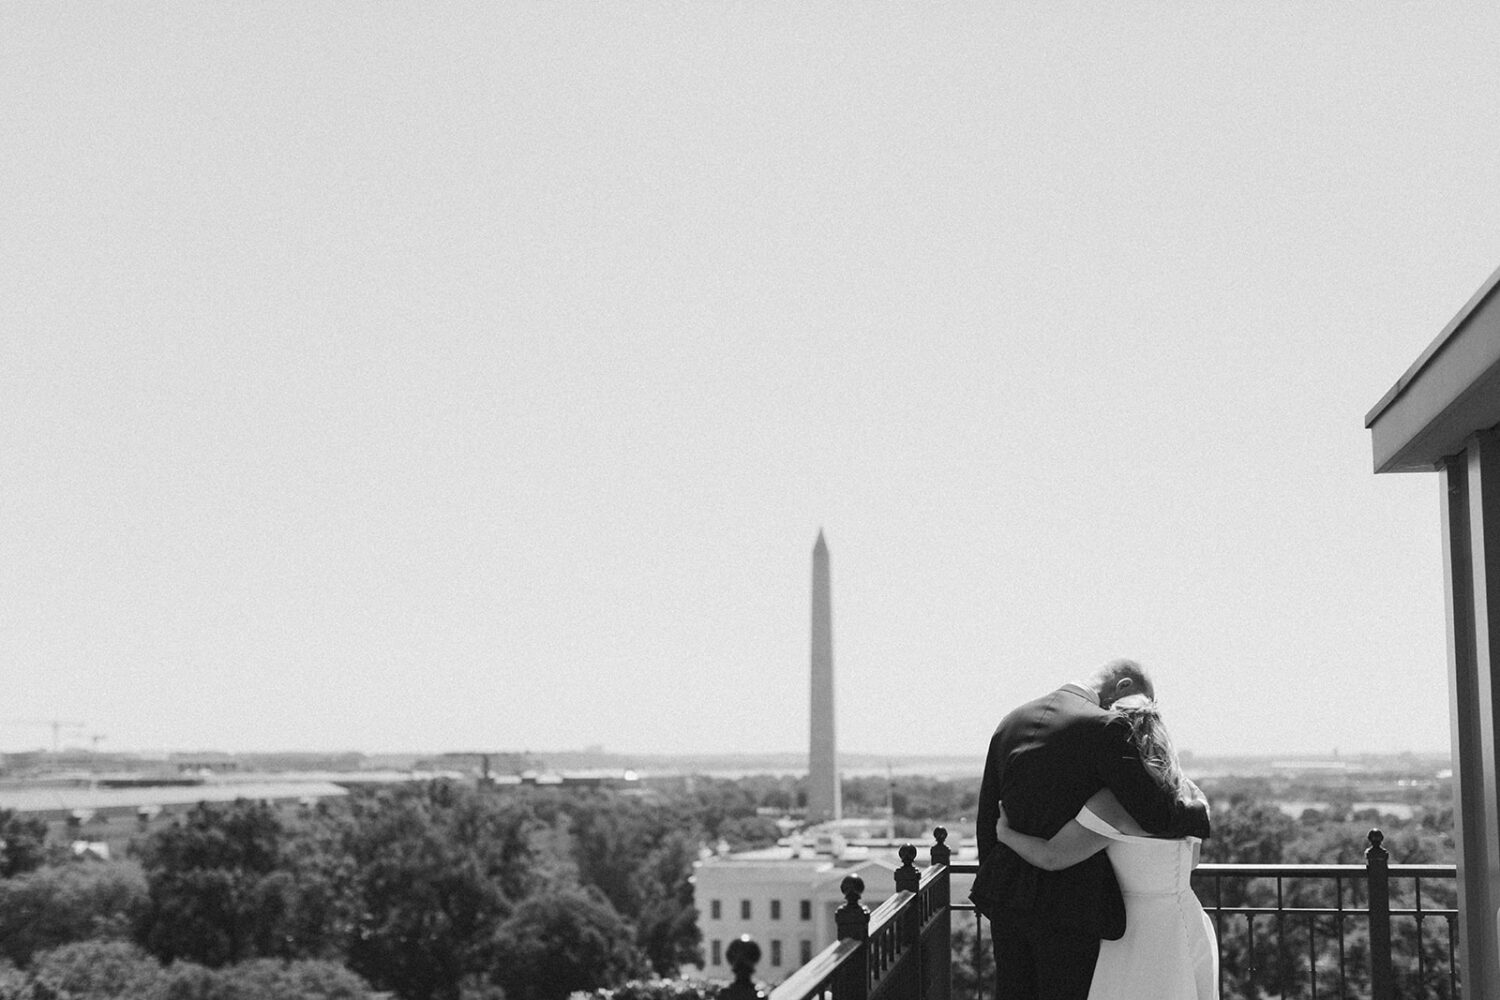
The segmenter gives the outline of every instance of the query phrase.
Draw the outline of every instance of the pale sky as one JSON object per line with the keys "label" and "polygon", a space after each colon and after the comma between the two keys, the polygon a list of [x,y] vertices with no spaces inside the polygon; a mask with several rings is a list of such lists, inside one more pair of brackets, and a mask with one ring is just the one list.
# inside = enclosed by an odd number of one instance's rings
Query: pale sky
{"label": "pale sky", "polygon": [[978,753],[1005,710],[1120,654],[1152,667],[1178,744],[1201,753],[1445,750],[1448,734],[1438,478],[1373,475],[1364,416],[1500,262],[1500,7],[1414,4],[849,4],[3,4],[0,14],[0,750],[49,745],[45,719],[77,720],[108,749],[605,749],[646,754],[806,748],[811,547],[821,527],[831,547],[840,748],[890,754]]}

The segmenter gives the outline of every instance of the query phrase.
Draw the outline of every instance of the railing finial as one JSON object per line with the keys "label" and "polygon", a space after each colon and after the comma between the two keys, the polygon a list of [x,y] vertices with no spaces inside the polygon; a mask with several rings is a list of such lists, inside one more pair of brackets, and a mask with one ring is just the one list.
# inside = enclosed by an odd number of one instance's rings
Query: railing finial
{"label": "railing finial", "polygon": [[899,848],[898,853],[902,863],[894,873],[895,886],[897,891],[917,892],[920,884],[921,874],[915,866],[914,862],[917,852],[913,845],[906,843]]}
{"label": "railing finial", "polygon": [[859,875],[851,874],[841,879],[840,890],[846,898],[845,904],[839,907],[835,914],[839,940],[851,939],[860,941],[867,940],[870,912],[860,901],[865,888],[864,880]]}
{"label": "railing finial", "polygon": [[933,865],[946,865],[950,863],[952,851],[945,843],[948,833],[946,827],[936,826],[933,831],[935,842],[930,851],[930,860]]}
{"label": "railing finial", "polygon": [[766,994],[757,988],[752,979],[761,956],[761,947],[747,934],[742,934],[735,940],[730,942],[726,951],[727,961],[735,975],[734,981],[717,995],[723,1000],[764,1000]]}
{"label": "railing finial", "polygon": [[1371,1000],[1391,1000],[1394,996],[1394,981],[1392,968],[1389,883],[1389,853],[1383,846],[1384,834],[1377,828],[1369,831],[1367,838],[1369,845],[1365,852],[1368,881],[1369,941],[1371,960]]}

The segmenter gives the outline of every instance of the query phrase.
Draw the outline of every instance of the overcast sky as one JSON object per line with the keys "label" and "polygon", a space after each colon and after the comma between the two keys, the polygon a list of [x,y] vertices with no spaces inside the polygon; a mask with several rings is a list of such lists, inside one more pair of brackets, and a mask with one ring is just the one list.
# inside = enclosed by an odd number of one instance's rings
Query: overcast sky
{"label": "overcast sky", "polygon": [[806,747],[811,549],[821,527],[831,548],[840,748],[890,754],[979,752],[1003,711],[1120,654],[1151,666],[1179,744],[1202,753],[1447,750],[1446,657],[1437,476],[1373,476],[1365,415],[1500,263],[1500,7],[1263,2],[1214,4],[350,4],[0,5],[0,750],[50,745],[49,719],[73,720],[104,749],[606,749],[641,753],[800,749]]}

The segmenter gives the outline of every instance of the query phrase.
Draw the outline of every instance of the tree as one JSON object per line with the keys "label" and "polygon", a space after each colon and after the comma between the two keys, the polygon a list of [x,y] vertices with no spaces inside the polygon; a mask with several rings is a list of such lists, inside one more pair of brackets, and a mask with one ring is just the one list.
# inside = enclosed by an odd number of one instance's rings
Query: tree
{"label": "tree", "polygon": [[46,859],[46,824],[33,817],[24,817],[9,809],[0,809],[0,878],[8,879],[39,868]]}
{"label": "tree", "polygon": [[81,942],[39,954],[29,977],[17,970],[0,968],[0,1000],[368,1000],[368,987],[357,976],[337,964],[324,961],[283,962],[264,958],[217,970],[184,960],[166,968],[128,942]]}
{"label": "tree", "polygon": [[496,977],[508,1000],[564,1000],[572,992],[616,985],[643,971],[644,959],[634,945],[632,931],[598,890],[580,887],[560,887],[556,891],[535,896],[520,904],[496,934]]}
{"label": "tree", "polygon": [[38,955],[30,974],[29,1000],[165,1000],[166,978],[159,964],[133,944],[120,941],[87,941],[70,944]]}
{"label": "tree", "polygon": [[164,962],[184,959],[215,967],[249,956],[255,925],[263,921],[261,881],[276,870],[280,824],[266,807],[239,802],[225,810],[200,804],[184,823],[159,832],[147,841],[143,854],[150,890],[151,904],[142,931],[142,942]]}
{"label": "tree", "polygon": [[357,887],[359,909],[348,951],[350,966],[378,988],[394,990],[407,1000],[458,1000],[465,978],[489,972],[494,934],[512,905],[503,886],[524,884],[528,848],[523,829],[485,799],[443,782],[415,788],[392,789],[357,799],[344,830],[344,846],[360,872]]}
{"label": "tree", "polygon": [[664,979],[630,980],[614,988],[601,988],[585,993],[575,993],[571,1000],[714,1000],[724,994],[720,984],[694,979]]}
{"label": "tree", "polygon": [[[703,779],[697,785],[695,790],[684,803],[701,830],[705,840],[712,842],[725,835],[724,825],[729,821],[756,817],[756,802],[752,794],[738,782],[722,779]],[[797,793],[800,804],[805,806],[805,791]]]}
{"label": "tree", "polygon": [[289,906],[284,932],[295,947],[287,950],[286,958],[344,960],[356,921],[358,870],[343,841],[346,816],[342,810],[330,811],[325,806],[315,818],[289,828],[282,846],[282,856],[291,880],[280,889],[287,895]]}
{"label": "tree", "polygon": [[335,963],[315,960],[283,962],[272,959],[255,959],[238,965],[213,970],[191,963],[176,963],[167,972],[167,979],[162,1000],[365,1000],[369,989],[358,976]]}
{"label": "tree", "polygon": [[1273,803],[1236,796],[1224,808],[1216,805],[1212,818],[1212,836],[1202,844],[1202,862],[1268,864],[1281,862],[1287,846],[1295,836],[1297,823]]}
{"label": "tree", "polygon": [[[309,852],[291,850],[291,840],[275,812],[266,804],[238,801],[228,808],[199,805],[182,824],[155,833],[146,843],[142,855],[151,901],[142,926],[140,940],[154,955],[167,962],[184,959],[215,967],[254,957],[291,958],[325,954],[331,949],[324,923],[329,888],[317,870],[304,862]],[[303,911],[311,899],[319,904],[310,916]]]}
{"label": "tree", "polygon": [[732,850],[749,850],[772,846],[776,844],[781,835],[781,831],[772,818],[760,816],[726,819],[720,826],[720,834],[730,845]]}
{"label": "tree", "polygon": [[132,862],[74,863],[42,868],[0,883],[0,955],[25,968],[35,953],[82,940],[128,940],[149,905],[148,886],[139,866]]}
{"label": "tree", "polygon": [[661,830],[638,800],[605,795],[571,796],[566,805],[571,820],[580,881],[598,888],[619,914],[634,915],[639,911],[641,901],[632,874],[645,858]]}
{"label": "tree", "polygon": [[14,965],[6,960],[0,960],[0,1000],[28,1000],[26,995],[28,991],[27,976]]}
{"label": "tree", "polygon": [[701,932],[698,926],[692,881],[693,865],[697,855],[698,845],[695,839],[682,832],[675,832],[667,835],[633,874],[634,894],[642,901],[636,921],[636,942],[647,958],[653,970],[660,976],[673,976],[686,964],[702,965]]}

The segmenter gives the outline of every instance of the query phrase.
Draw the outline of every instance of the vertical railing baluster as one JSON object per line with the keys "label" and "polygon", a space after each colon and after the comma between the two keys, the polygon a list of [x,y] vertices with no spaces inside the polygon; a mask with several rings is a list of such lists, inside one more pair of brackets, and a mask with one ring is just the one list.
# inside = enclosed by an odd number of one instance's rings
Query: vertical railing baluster
{"label": "vertical railing baluster", "polygon": [[1366,865],[1369,888],[1368,897],[1372,1000],[1394,1000],[1392,972],[1389,884],[1389,853],[1381,846],[1385,835],[1378,829],[1372,829],[1368,835],[1369,846],[1365,852]]}
{"label": "vertical railing baluster", "polygon": [[1284,912],[1283,879],[1278,875],[1275,880],[1276,884],[1276,929],[1277,939],[1275,957],[1277,972],[1276,978],[1279,995],[1282,1000],[1286,999],[1286,974],[1288,962],[1286,948],[1286,938]]}
{"label": "vertical railing baluster", "polygon": [[[915,905],[908,906],[898,919],[895,926],[890,928],[890,941],[882,962],[882,971],[890,966],[903,952],[910,951],[910,956],[906,959],[910,981],[920,986],[924,979],[923,956],[921,936],[922,922],[920,900],[914,900]],[[893,874],[896,892],[918,893],[922,873],[913,865],[918,851],[911,843],[905,843],[897,850],[901,863]]]}
{"label": "vertical railing baluster", "polygon": [[1336,918],[1339,956],[1339,988],[1341,1000],[1347,995],[1346,957],[1345,936],[1347,917],[1345,913],[1342,892],[1343,880],[1341,876],[1335,876],[1338,914]]}
{"label": "vertical railing baluster", "polygon": [[1256,965],[1254,928],[1255,924],[1255,915],[1251,913],[1246,913],[1247,924],[1246,947],[1247,951],[1246,974],[1245,984],[1247,988],[1246,995],[1253,998],[1257,995],[1254,991]]}
{"label": "vertical railing baluster", "polygon": [[860,876],[852,874],[841,879],[840,890],[847,901],[835,912],[838,940],[856,940],[860,945],[856,953],[837,970],[833,992],[841,1000],[868,1000],[870,976],[869,925],[870,912],[860,901],[866,885]]}
{"label": "vertical railing baluster", "polygon": [[1427,992],[1424,934],[1424,917],[1420,914],[1415,915],[1416,933],[1417,961],[1417,980],[1420,985],[1421,995],[1425,996]]}
{"label": "vertical railing baluster", "polygon": [[1454,916],[1445,916],[1447,930],[1449,977],[1449,996],[1455,998],[1459,997],[1459,971],[1456,961],[1456,951],[1455,934],[1457,929]]}
{"label": "vertical railing baluster", "polygon": [[1307,923],[1309,942],[1309,972],[1311,984],[1311,1000],[1317,1000],[1317,967],[1315,915],[1309,914]]}
{"label": "vertical railing baluster", "polygon": [[[1222,876],[1216,876],[1215,880],[1216,892],[1216,910],[1215,915],[1216,929],[1221,941],[1223,938],[1223,927],[1224,921],[1222,897],[1222,890],[1223,880]],[[1226,971],[1221,960],[1220,966],[1219,985],[1221,997],[1223,995]]]}
{"label": "vertical railing baluster", "polygon": [[983,949],[984,934],[981,914],[976,908],[973,912],[975,919],[975,933],[973,951],[973,957],[976,985],[976,1000],[984,1000]]}
{"label": "vertical railing baluster", "polygon": [[939,826],[933,829],[934,842],[929,852],[931,866],[943,866],[945,870],[939,882],[929,883],[934,910],[929,931],[932,939],[924,946],[924,955],[932,957],[923,961],[929,967],[923,981],[927,994],[924,1000],[952,1000],[952,951],[951,874],[947,869],[951,860],[951,850],[946,844],[947,828]]}
{"label": "vertical railing baluster", "polygon": [[1418,977],[1422,996],[1426,997],[1427,987],[1425,963],[1424,921],[1425,917],[1422,908],[1421,876],[1414,876],[1413,881],[1415,901],[1414,906],[1415,912]]}

